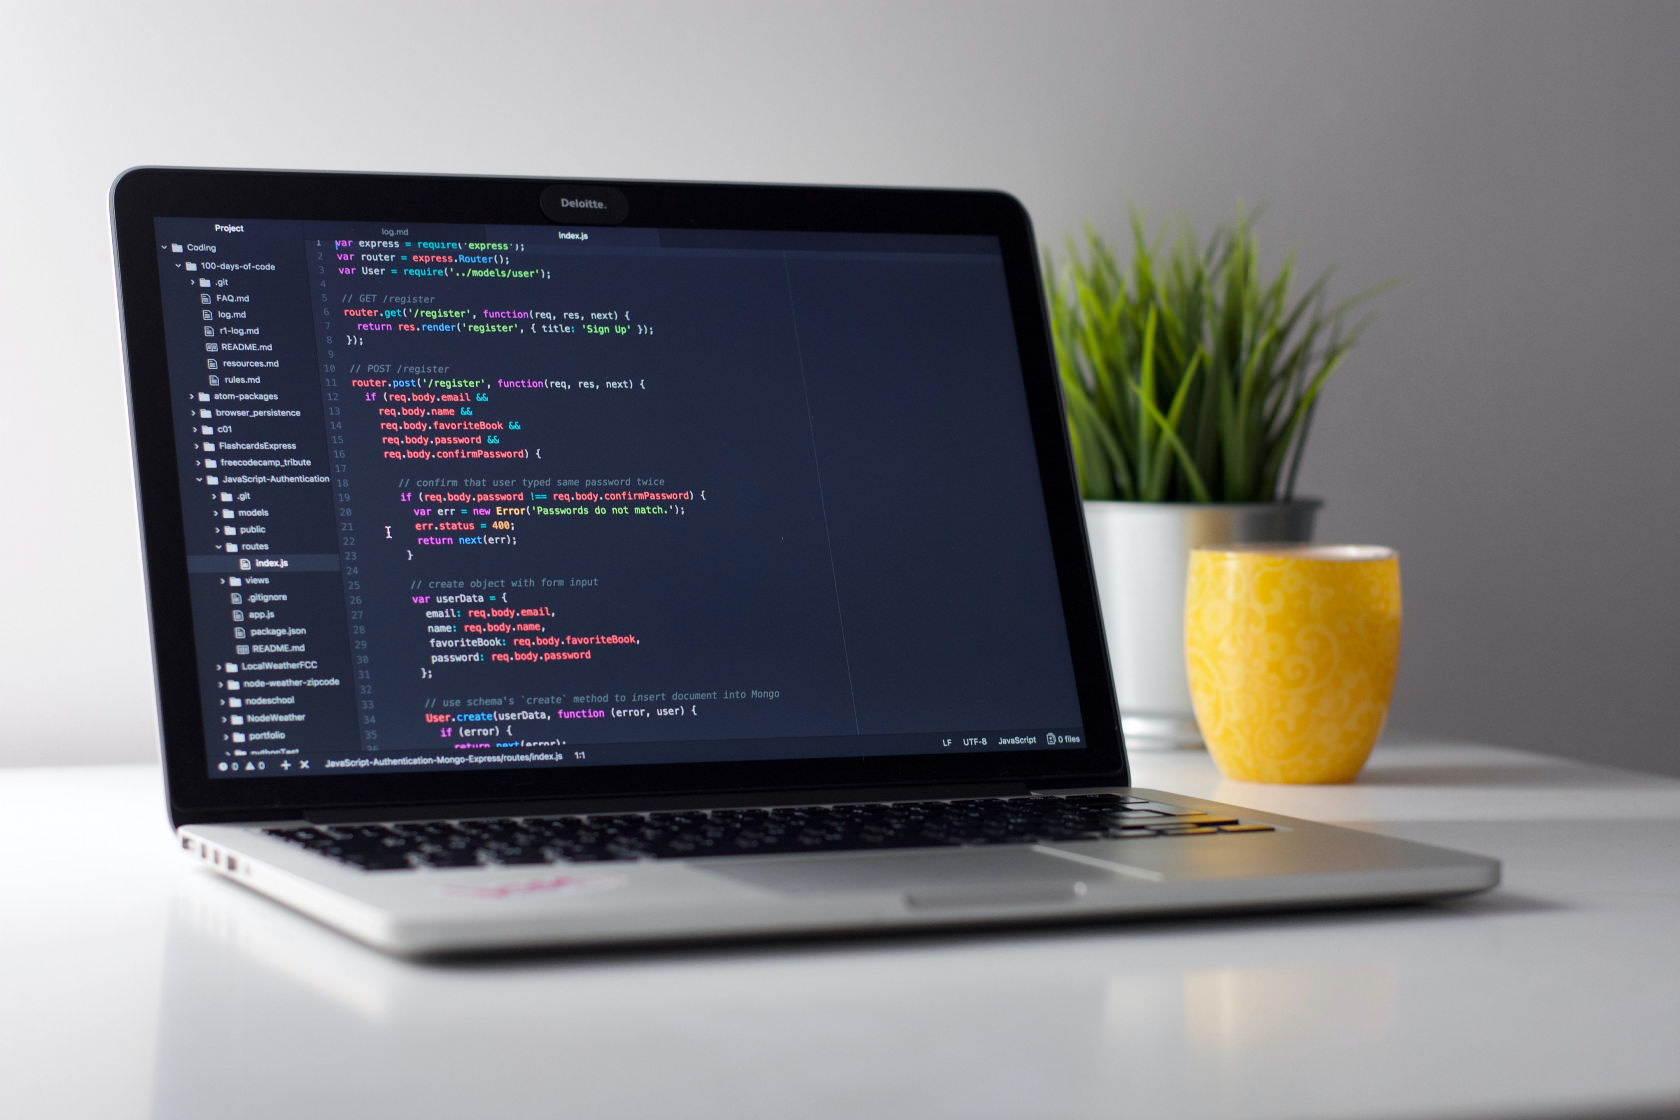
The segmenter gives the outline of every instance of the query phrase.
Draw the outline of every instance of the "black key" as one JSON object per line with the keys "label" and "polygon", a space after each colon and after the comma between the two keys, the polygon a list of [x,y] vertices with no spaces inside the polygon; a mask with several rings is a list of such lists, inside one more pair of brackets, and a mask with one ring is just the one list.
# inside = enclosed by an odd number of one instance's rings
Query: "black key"
{"label": "black key", "polygon": [[423,851],[419,855],[421,863],[427,866],[439,868],[470,867],[480,865],[476,849],[436,849]]}
{"label": "black key", "polygon": [[364,870],[371,871],[408,869],[411,865],[403,854],[394,852],[381,852],[369,850],[358,852],[349,852],[339,857],[341,861]]}
{"label": "black key", "polygon": [[715,842],[706,838],[692,835],[678,835],[648,844],[646,852],[655,858],[688,858],[709,853],[716,847]]}
{"label": "black key", "polygon": [[485,853],[494,863],[512,865],[542,864],[552,862],[547,852],[540,848],[510,846],[494,846],[485,849]]}
{"label": "black key", "polygon": [[266,830],[268,834],[277,838],[317,850],[326,848],[335,844],[336,840],[320,829],[305,827],[286,829],[272,829]]}

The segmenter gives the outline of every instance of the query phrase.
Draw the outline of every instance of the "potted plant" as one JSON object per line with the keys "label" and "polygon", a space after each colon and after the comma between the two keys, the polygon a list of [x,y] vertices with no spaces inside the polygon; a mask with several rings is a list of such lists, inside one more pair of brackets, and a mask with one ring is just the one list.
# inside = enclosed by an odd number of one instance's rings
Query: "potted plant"
{"label": "potted plant", "polygon": [[1071,240],[1060,268],[1046,253],[1046,286],[1053,339],[1126,737],[1141,747],[1199,744],[1183,659],[1183,603],[1187,557],[1192,547],[1238,541],[1309,541],[1319,501],[1294,494],[1302,452],[1322,390],[1369,320],[1348,324],[1348,313],[1389,285],[1380,285],[1333,305],[1327,302],[1328,269],[1296,296],[1293,253],[1271,277],[1263,276],[1252,223],[1240,207],[1235,222],[1219,226],[1203,246],[1187,226],[1165,227],[1152,243],[1133,213],[1131,264],[1124,269],[1100,236],[1089,230],[1083,255]]}

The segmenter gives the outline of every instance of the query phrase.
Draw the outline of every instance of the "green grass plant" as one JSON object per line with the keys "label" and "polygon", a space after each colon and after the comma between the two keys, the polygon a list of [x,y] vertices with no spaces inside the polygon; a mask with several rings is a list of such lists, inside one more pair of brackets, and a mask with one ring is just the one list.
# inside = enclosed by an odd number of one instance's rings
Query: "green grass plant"
{"label": "green grass plant", "polygon": [[1104,240],[1088,227],[1083,254],[1071,237],[1060,268],[1047,251],[1045,275],[1054,347],[1081,489],[1087,499],[1168,502],[1264,502],[1292,499],[1301,455],[1323,388],[1370,321],[1369,314],[1349,326],[1348,314],[1394,282],[1378,285],[1333,305],[1326,298],[1330,269],[1295,296],[1296,257],[1289,253],[1274,276],[1264,277],[1251,219],[1240,206],[1235,222],[1220,225],[1203,246],[1185,223],[1168,224],[1151,241],[1133,212],[1131,264],[1124,268]]}

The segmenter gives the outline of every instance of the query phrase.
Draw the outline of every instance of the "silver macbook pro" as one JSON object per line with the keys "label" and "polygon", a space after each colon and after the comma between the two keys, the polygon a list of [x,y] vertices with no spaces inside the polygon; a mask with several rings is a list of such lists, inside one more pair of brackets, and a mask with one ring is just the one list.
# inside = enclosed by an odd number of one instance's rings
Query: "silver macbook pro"
{"label": "silver macbook pro", "polygon": [[218,873],[379,948],[406,953],[1071,920],[1418,899],[1492,887],[1499,865],[1488,859],[1130,786],[1026,213],[1010,196],[988,192],[149,169],[120,177],[112,201],[169,808],[185,853]]}

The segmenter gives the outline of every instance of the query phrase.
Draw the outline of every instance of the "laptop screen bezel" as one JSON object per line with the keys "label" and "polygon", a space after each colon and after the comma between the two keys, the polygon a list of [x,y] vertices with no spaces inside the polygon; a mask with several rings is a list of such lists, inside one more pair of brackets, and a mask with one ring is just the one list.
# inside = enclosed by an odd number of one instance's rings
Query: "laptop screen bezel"
{"label": "laptop screen bezel", "polygon": [[[912,789],[1006,783],[1043,785],[1126,784],[1128,771],[1047,324],[1038,259],[1028,215],[1016,198],[990,191],[137,168],[118,177],[111,200],[160,724],[171,816],[175,823],[294,818],[325,812],[410,813],[428,806],[611,802],[676,795],[727,796],[774,790]],[[620,192],[629,209],[622,225],[666,228],[990,235],[998,240],[1002,259],[1085,736],[1082,749],[505,770],[488,773],[392,773],[369,776],[280,777],[217,781],[209,778],[196,666],[154,228],[157,218],[183,217],[552,225],[538,199],[555,185]]]}

